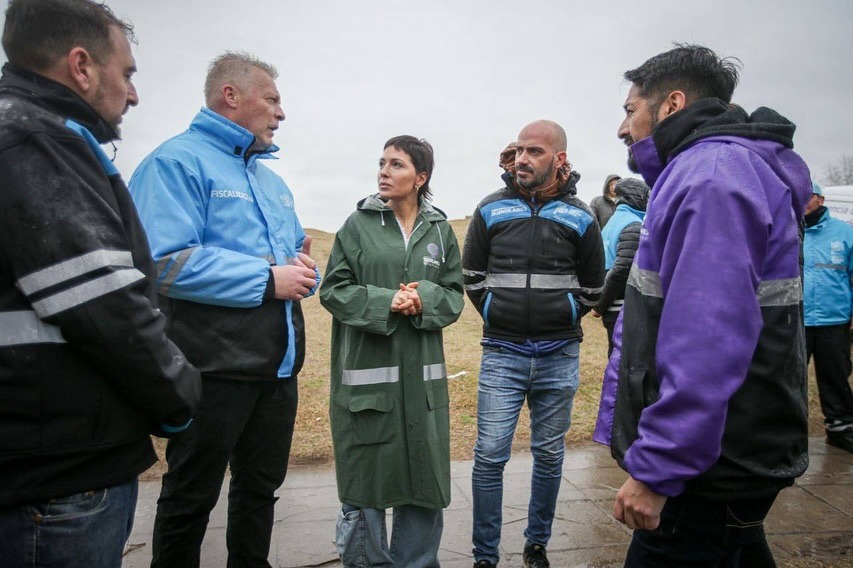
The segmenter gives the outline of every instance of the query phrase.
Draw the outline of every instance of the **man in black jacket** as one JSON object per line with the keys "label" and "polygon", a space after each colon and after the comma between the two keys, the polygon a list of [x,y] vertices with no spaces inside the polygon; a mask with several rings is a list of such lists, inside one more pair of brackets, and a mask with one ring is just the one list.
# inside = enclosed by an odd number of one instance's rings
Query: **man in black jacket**
{"label": "man in black jacket", "polygon": [[566,134],[557,123],[541,120],[524,127],[516,141],[514,168],[506,163],[503,179],[507,186],[485,197],[474,212],[464,245],[463,268],[466,292],[484,320],[483,354],[478,387],[478,430],[472,479],[474,510],[473,539],[476,568],[496,567],[499,557],[503,470],[510,457],[511,443],[521,407],[527,399],[531,421],[531,449],[534,461],[523,567],[540,568],[549,566],[545,550],[549,540],[562,473],[564,437],[569,428],[572,403],[579,382],[579,343],[582,337],[581,318],[597,302],[604,279],[603,249],[599,227],[591,211],[576,195],[577,172],[572,171],[566,157]]}
{"label": "man in black jacket", "polygon": [[133,29],[104,6],[87,0],[12,0],[7,10],[2,42],[9,61],[0,80],[0,289],[0,558],[4,567],[28,565],[118,567],[134,515],[138,475],[156,461],[149,433],[166,435],[186,428],[200,398],[200,374],[165,335],[165,320],[155,304],[154,267],[145,235],[123,180],[99,145],[116,139],[122,115],[139,101],[131,79],[136,67],[129,47]]}

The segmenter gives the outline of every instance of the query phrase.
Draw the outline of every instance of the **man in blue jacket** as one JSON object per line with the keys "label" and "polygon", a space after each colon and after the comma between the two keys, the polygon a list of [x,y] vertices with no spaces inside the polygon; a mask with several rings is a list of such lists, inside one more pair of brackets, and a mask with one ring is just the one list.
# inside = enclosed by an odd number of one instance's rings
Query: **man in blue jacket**
{"label": "man in blue jacket", "polygon": [[821,187],[813,182],[813,192],[805,209],[804,274],[804,305],[807,355],[814,358],[815,371],[826,432],[826,443],[853,453],[853,395],[848,379],[851,372],[850,340],[853,269],[853,227],[831,216],[825,205]]}
{"label": "man in blue jacket", "polygon": [[202,404],[196,420],[183,437],[170,441],[167,451],[168,472],[164,476],[154,528],[152,565],[165,567],[198,566],[201,545],[211,510],[218,498],[226,466],[231,466],[227,536],[229,566],[267,566],[276,490],[285,478],[297,406],[297,376],[304,358],[304,329],[300,301],[313,293],[320,279],[309,253],[310,238],[306,236],[295,213],[292,193],[282,179],[260,163],[278,149],[271,141],[283,115],[273,67],[243,52],[226,52],[211,63],[205,85],[206,108],[201,109],[187,131],[165,142],[142,162],[131,179],[130,188],[148,233],[159,276],[158,285],[171,336],[203,374]]}
{"label": "man in blue jacket", "polygon": [[626,116],[617,133],[629,148],[629,164],[652,188],[622,310],[614,331],[614,350],[606,370],[595,440],[610,443],[612,454],[630,476],[615,496],[614,516],[634,531],[626,566],[672,567],[691,566],[775,566],[762,523],[779,492],[807,469],[807,402],[800,257],[800,219],[811,190],[808,167],[793,150],[794,124],[765,106],[750,114],[730,101],[739,76],[736,61],[720,58],[707,47],[680,44],[624,74],[631,85],[624,106]]}

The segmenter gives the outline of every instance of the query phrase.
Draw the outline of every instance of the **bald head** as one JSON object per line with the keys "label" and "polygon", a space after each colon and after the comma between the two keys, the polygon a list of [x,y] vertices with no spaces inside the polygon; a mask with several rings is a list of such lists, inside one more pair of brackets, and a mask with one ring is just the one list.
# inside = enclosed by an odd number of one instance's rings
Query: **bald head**
{"label": "bald head", "polygon": [[533,191],[551,186],[556,181],[558,171],[566,162],[566,134],[562,127],[553,121],[545,120],[539,120],[524,127],[519,134],[516,144],[515,165],[517,182],[521,187]]}
{"label": "bald head", "polygon": [[544,141],[549,144],[555,153],[567,151],[567,139],[565,131],[559,124],[553,121],[544,119],[535,121],[524,127],[519,135],[519,139],[535,137]]}

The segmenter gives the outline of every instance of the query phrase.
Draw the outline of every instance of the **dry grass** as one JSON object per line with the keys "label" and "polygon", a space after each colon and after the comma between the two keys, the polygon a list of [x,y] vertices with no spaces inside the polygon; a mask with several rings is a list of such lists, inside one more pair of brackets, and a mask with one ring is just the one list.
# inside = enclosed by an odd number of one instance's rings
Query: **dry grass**
{"label": "dry grass", "polygon": [[[303,302],[307,332],[307,351],[305,365],[299,377],[300,400],[290,463],[295,465],[331,463],[333,457],[328,413],[331,316],[322,307],[315,296]],[[471,459],[476,433],[477,382],[480,359],[481,318],[467,299],[461,319],[445,330],[445,350],[448,374],[458,376],[450,380],[451,420],[451,457],[455,460]],[[606,362],[607,342],[605,331],[599,320],[584,318],[585,339],[581,345],[580,386],[574,402],[571,428],[566,437],[567,443],[590,440],[598,408],[602,376]],[[324,270],[334,238],[333,234],[308,229],[308,233],[313,237],[312,254]],[[822,434],[822,416],[818,405],[813,373],[810,369],[810,432],[814,435]],[[515,436],[514,449],[529,444],[529,417],[524,409]],[[162,461],[146,473],[145,479],[157,478],[163,471],[163,440],[154,440]],[[467,226],[467,220],[456,220],[451,222],[461,246]]]}

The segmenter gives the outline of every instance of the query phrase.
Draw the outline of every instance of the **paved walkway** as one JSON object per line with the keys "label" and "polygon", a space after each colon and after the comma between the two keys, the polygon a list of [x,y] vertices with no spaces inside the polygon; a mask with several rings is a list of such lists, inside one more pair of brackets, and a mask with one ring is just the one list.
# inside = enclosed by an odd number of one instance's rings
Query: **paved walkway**
{"label": "paved walkway", "polygon": [[[780,566],[853,566],[853,455],[825,445],[822,438],[811,438],[810,443],[811,466],[795,486],[782,492],[765,523],[772,548]],[[611,517],[612,498],[625,479],[625,474],[615,465],[606,448],[591,444],[567,449],[562,486],[548,552],[553,567],[607,568],[621,566],[631,533]],[[339,510],[333,468],[292,468],[279,492],[270,561],[275,568],[340,566],[334,546],[335,521]],[[445,527],[440,557],[443,568],[468,568],[472,565],[471,546],[471,461],[451,463],[453,502],[445,512]],[[532,458],[528,453],[514,454],[506,469],[501,568],[520,568],[529,493],[529,480]],[[149,566],[151,551],[151,533],[160,482],[141,483],[134,533],[130,538],[123,568],[140,568]],[[226,562],[225,530],[227,483],[214,511],[203,547],[202,567],[224,567]]]}

